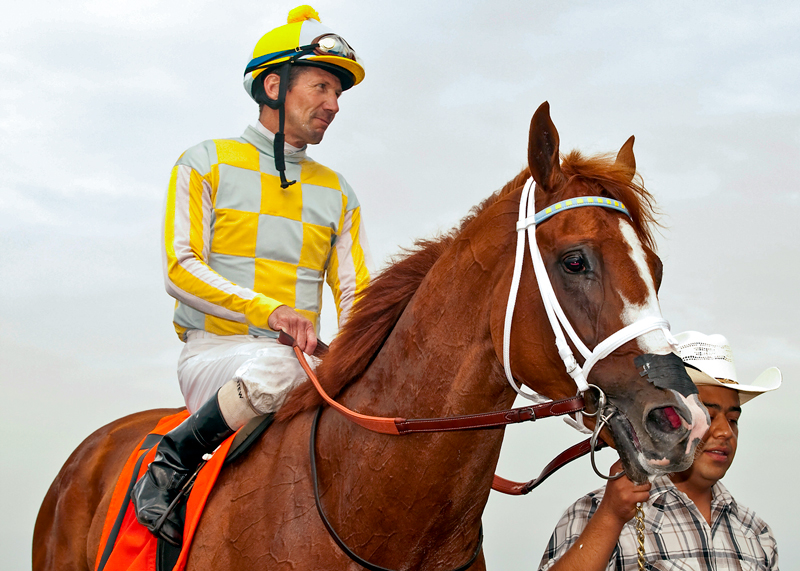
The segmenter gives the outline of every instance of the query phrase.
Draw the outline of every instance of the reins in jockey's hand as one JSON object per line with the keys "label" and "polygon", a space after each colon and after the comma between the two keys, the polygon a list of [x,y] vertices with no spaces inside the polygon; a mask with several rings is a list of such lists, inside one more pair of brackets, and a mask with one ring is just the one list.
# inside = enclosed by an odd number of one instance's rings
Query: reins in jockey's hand
{"label": "reins in jockey's hand", "polygon": [[[530,407],[481,415],[469,415],[447,418],[406,420],[401,418],[373,417],[356,413],[337,403],[325,392],[307,361],[303,352],[296,344],[293,338],[282,330],[278,338],[278,342],[292,347],[302,367],[323,399],[333,408],[350,420],[363,427],[379,433],[401,435],[415,433],[461,430],[480,428],[497,428],[510,423],[536,419],[536,414],[531,410],[537,407]],[[316,462],[316,436],[319,419],[324,409],[321,405],[312,422],[309,445],[310,453],[310,463],[315,503],[320,517],[330,536],[345,554],[358,564],[371,571],[393,571],[363,559],[350,549],[336,532],[323,509],[320,496]],[[483,530],[481,524],[476,548],[468,561],[452,571],[465,571],[471,567],[481,553],[483,541]],[[328,346],[319,341],[313,355],[320,358],[328,352]],[[518,419],[505,422],[498,415],[510,413]],[[541,416],[551,416],[555,414],[565,414],[572,410],[568,407],[559,413],[552,412],[548,414],[543,412]],[[573,398],[568,401],[579,401],[579,409],[583,409],[582,399]]]}
{"label": "reins in jockey's hand", "polygon": [[585,406],[583,396],[576,396],[556,401],[552,401],[530,406],[491,412],[447,417],[420,419],[412,419],[369,416],[351,410],[332,399],[323,388],[307,361],[304,354],[289,335],[281,331],[277,340],[283,344],[292,346],[300,364],[315,387],[326,403],[349,420],[371,431],[391,435],[405,435],[405,434],[500,428],[507,425],[584,411]]}
{"label": "reins in jockey's hand", "polygon": [[[385,434],[396,435],[464,430],[501,428],[506,425],[573,413],[585,410],[585,403],[583,397],[577,396],[530,406],[485,413],[442,418],[420,419],[411,419],[368,416],[354,412],[333,400],[322,387],[315,373],[308,364],[304,354],[296,345],[292,337],[281,330],[278,339],[280,343],[293,347],[298,360],[318,392],[329,405],[349,420],[369,430]],[[564,451],[546,466],[538,477],[526,483],[518,483],[495,475],[492,488],[497,491],[511,495],[523,495],[528,493],[539,485],[560,468],[578,458],[591,452],[594,466],[594,452],[608,445],[598,435],[604,423],[596,428],[592,439],[588,439]],[[328,350],[327,345],[318,341],[314,355],[321,358]],[[598,404],[600,408],[605,407],[606,400],[603,391],[598,387],[591,385],[598,393]]]}

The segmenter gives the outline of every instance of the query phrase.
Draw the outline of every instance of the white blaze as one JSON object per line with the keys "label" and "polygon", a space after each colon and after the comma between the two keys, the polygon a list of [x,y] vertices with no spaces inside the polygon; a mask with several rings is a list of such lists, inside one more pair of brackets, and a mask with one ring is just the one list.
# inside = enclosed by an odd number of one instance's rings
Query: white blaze
{"label": "white blaze", "polygon": [[[643,246],[632,225],[626,220],[620,219],[619,224],[624,241],[628,244],[631,257],[646,288],[647,292],[644,302],[640,304],[633,303],[620,294],[624,304],[624,308],[621,317],[623,324],[627,326],[645,317],[662,317],[660,306],[658,301],[654,279],[650,271]],[[673,351],[663,332],[659,329],[639,336],[636,340],[638,346],[644,353],[659,354],[666,354]]]}

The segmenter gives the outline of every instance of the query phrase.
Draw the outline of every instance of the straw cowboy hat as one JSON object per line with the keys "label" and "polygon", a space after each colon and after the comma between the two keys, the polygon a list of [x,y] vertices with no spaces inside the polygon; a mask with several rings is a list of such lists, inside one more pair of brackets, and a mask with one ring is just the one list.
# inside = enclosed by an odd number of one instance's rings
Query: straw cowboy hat
{"label": "straw cowboy hat", "polygon": [[725,337],[719,334],[706,335],[695,331],[686,331],[675,336],[679,346],[680,357],[687,366],[687,371],[693,382],[697,385],[710,385],[721,386],[735,390],[739,393],[740,405],[745,403],[762,393],[776,389],[781,385],[782,375],[778,367],[770,367],[763,372],[750,384],[743,384],[739,382],[733,359],[732,350],[728,341]]}

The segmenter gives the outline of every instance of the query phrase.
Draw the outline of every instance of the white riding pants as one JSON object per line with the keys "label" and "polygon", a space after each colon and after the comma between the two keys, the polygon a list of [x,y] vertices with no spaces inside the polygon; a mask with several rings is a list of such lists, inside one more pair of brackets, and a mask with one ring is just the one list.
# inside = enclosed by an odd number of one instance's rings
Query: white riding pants
{"label": "white riding pants", "polygon": [[[276,411],[283,403],[289,392],[299,384],[306,380],[307,376],[299,364],[292,348],[279,343],[276,339],[246,335],[221,336],[199,330],[192,330],[187,333],[187,341],[178,361],[178,380],[188,409],[191,414],[212,397],[228,381],[235,380],[245,385],[250,408],[261,415]],[[309,364],[316,367],[316,359],[308,358]]]}

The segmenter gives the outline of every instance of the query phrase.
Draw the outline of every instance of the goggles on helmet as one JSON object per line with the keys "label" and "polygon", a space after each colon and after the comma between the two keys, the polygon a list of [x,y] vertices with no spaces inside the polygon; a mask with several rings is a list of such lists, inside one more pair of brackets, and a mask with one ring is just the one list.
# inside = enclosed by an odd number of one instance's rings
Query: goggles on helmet
{"label": "goggles on helmet", "polygon": [[359,59],[355,51],[342,37],[335,34],[324,34],[315,39],[314,42],[318,47],[314,50],[317,55],[333,55],[353,60],[358,62]]}
{"label": "goggles on helmet", "polygon": [[269,67],[275,63],[284,63],[284,61],[294,61],[310,55],[342,57],[356,62],[361,63],[355,51],[342,37],[335,34],[324,34],[314,39],[311,44],[262,56],[252,59],[245,70],[245,74]]}

